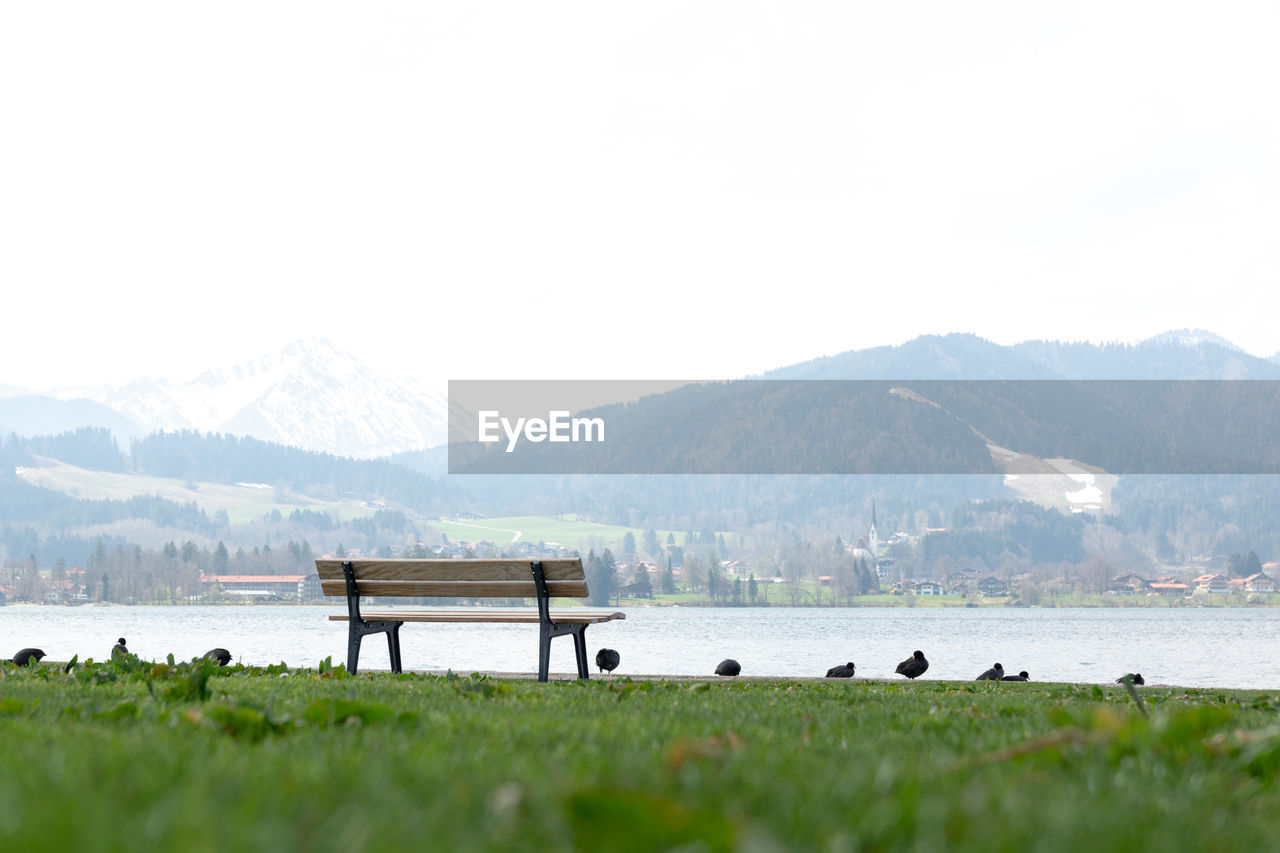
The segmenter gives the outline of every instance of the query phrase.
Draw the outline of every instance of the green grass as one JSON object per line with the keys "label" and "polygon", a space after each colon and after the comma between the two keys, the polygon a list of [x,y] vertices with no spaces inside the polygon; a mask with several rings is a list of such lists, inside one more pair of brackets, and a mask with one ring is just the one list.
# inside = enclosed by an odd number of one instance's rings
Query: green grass
{"label": "green grass", "polygon": [[347,677],[341,668],[252,670],[131,662],[21,671],[7,664],[0,672],[0,842],[3,849],[128,850],[353,850],[381,848],[460,850],[653,850],[692,844],[706,850],[1073,850],[1266,849],[1280,831],[1278,696],[1250,691],[1143,689],[1146,719],[1122,687],[1025,684],[743,681],[550,683],[388,674]]}

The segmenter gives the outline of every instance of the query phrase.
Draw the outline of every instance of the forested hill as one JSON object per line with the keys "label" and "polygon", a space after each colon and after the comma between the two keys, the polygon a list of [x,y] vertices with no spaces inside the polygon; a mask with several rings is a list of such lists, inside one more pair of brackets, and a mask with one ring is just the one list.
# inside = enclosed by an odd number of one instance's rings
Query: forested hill
{"label": "forested hill", "polygon": [[770,379],[1122,379],[1280,379],[1280,360],[1255,357],[1210,333],[1187,330],[1166,333],[1136,344],[1101,344],[1053,341],[1028,341],[1004,347],[971,334],[925,335],[899,345],[853,350],[776,369],[765,374]]}
{"label": "forested hill", "polygon": [[153,434],[133,442],[129,456],[131,470],[158,476],[232,483],[243,482],[287,485],[291,490],[321,497],[335,497],[351,494],[361,497],[376,496],[421,512],[439,511],[440,502],[456,499],[459,495],[450,485],[386,460],[360,460],[292,448],[251,438],[183,431]]}
{"label": "forested hill", "polygon": [[10,472],[16,466],[32,464],[37,457],[47,457],[92,470],[133,473],[195,481],[222,483],[255,483],[286,487],[295,492],[326,498],[354,495],[360,498],[379,498],[424,513],[440,512],[445,505],[461,497],[453,485],[385,460],[358,460],[302,450],[245,437],[203,434],[192,431],[157,433],[134,441],[127,453],[120,450],[108,429],[85,428],[56,436],[25,438],[10,435],[0,448],[0,463]]}

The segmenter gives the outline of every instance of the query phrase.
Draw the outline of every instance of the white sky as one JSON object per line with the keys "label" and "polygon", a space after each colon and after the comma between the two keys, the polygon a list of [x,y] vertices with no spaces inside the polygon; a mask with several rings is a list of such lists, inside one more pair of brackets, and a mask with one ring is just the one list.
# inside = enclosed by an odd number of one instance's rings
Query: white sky
{"label": "white sky", "polygon": [[968,330],[1005,344],[1030,338],[1135,341],[1173,327],[1206,327],[1263,356],[1279,351],[1280,112],[1275,108],[1280,15],[1274,3],[896,3],[604,2],[376,3],[270,2],[4,3],[0,11],[0,383],[32,388],[191,375],[265,354],[300,336],[326,336],[379,369],[426,379],[738,376],[852,348],[899,343],[920,334]]}

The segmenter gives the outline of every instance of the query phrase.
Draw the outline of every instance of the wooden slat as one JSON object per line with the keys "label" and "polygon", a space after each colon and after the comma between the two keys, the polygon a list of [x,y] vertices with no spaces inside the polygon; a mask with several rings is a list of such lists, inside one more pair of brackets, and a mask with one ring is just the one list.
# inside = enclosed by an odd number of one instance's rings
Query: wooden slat
{"label": "wooden slat", "polygon": [[[452,560],[430,559],[360,559],[351,561],[356,582],[368,580],[468,581],[520,581],[531,580],[531,564],[535,561],[528,559],[472,559]],[[546,580],[583,580],[585,575],[579,558],[541,560],[543,573]],[[316,559],[317,572],[322,580],[343,580],[343,559]]]}
{"label": "wooden slat", "polygon": [[[362,610],[361,616],[367,621],[389,621],[457,623],[538,623],[539,617],[537,610],[504,610],[496,608],[475,608],[468,610],[414,610],[410,609]],[[553,623],[594,624],[626,618],[622,612],[578,609],[549,611]],[[329,616],[329,621],[348,621],[348,614],[333,614]]]}
{"label": "wooden slat", "polygon": [[[488,598],[534,598],[538,595],[533,580],[519,581],[476,581],[464,580],[442,581],[402,580],[357,580],[358,591],[363,596]],[[585,581],[554,580],[546,582],[550,597],[565,598],[585,598],[589,594]],[[346,596],[345,580],[324,580],[320,583],[326,596]]]}

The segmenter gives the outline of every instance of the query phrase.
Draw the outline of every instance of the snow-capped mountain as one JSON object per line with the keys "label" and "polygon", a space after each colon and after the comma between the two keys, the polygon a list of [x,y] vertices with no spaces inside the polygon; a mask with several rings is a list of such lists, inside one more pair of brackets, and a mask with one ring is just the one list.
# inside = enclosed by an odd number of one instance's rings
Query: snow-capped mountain
{"label": "snow-capped mountain", "polygon": [[144,431],[189,429],[248,436],[314,451],[365,458],[425,448],[446,442],[447,402],[443,393],[419,383],[392,380],[372,370],[325,339],[311,338],[293,342],[282,350],[234,367],[210,370],[187,382],[147,379],[107,388],[69,390],[58,394],[60,398],[85,397],[107,405],[141,426]]}

